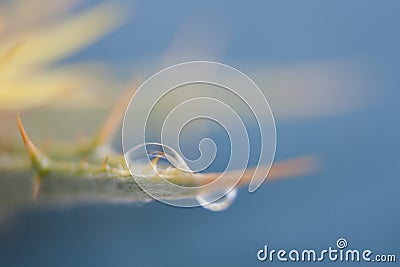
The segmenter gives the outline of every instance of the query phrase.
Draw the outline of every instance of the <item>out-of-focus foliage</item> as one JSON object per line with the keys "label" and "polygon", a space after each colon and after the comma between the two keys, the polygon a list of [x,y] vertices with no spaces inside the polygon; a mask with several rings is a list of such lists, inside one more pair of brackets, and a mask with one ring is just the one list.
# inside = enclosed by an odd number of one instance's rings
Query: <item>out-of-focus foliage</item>
{"label": "out-of-focus foliage", "polygon": [[[77,51],[89,45],[119,25],[122,20],[122,10],[117,6],[110,3],[100,5],[85,11],[75,12],[73,8],[77,1],[59,1],[49,0],[35,1],[23,0],[21,1],[8,1],[0,3],[0,110],[18,110],[41,106],[47,103],[61,99],[64,103],[69,101],[77,103],[78,96],[85,96],[90,88],[109,85],[103,67],[98,64],[78,64],[57,66],[56,63]],[[64,97],[69,95],[74,90],[74,98]]]}

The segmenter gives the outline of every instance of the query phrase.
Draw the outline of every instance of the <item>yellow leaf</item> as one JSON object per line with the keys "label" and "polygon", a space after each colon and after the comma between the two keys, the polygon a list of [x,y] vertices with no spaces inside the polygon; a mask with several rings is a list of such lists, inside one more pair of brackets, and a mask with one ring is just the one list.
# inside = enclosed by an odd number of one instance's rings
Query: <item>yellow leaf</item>
{"label": "yellow leaf", "polygon": [[2,44],[0,46],[0,54],[3,54],[17,43],[22,43],[7,68],[16,68],[20,70],[27,67],[38,66],[54,62],[61,59],[86,46],[98,39],[121,23],[121,11],[116,5],[109,4],[104,4],[84,13],[72,18],[68,18],[63,22],[53,25],[49,25],[43,28],[34,30],[28,33],[13,36]]}

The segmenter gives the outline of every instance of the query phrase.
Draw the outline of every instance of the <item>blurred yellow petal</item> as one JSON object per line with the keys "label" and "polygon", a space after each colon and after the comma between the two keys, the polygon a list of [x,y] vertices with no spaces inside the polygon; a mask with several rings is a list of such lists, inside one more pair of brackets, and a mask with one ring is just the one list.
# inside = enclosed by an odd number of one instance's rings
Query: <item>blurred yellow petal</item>
{"label": "blurred yellow petal", "polygon": [[97,7],[80,15],[68,19],[57,25],[53,25],[22,35],[13,37],[2,45],[0,45],[0,54],[4,54],[14,43],[23,43],[13,59],[12,64],[8,68],[18,69],[46,64],[59,60],[86,46],[102,36],[117,26],[121,23],[121,10],[116,6],[108,3]]}
{"label": "blurred yellow petal", "polygon": [[[17,110],[25,108],[29,108],[40,105],[50,100],[61,93],[66,91],[71,88],[71,85],[49,84],[41,84],[39,89],[37,84],[32,84],[22,83],[14,85],[13,91],[5,90],[0,90],[0,109],[5,110],[11,110],[15,109]],[[41,89],[34,93],[36,94],[30,94],[31,90],[36,90]]]}
{"label": "blurred yellow petal", "polygon": [[[8,63],[13,57],[14,56],[21,45],[22,44],[16,44],[12,46],[5,52],[6,53],[0,54],[0,68]],[[3,72],[1,76],[2,77],[4,77]]]}
{"label": "blurred yellow petal", "polygon": [[275,115],[283,119],[302,119],[315,118],[348,112],[362,108],[373,102],[373,93],[367,85],[373,83],[373,78],[369,73],[368,66],[351,59],[332,59],[326,60],[307,62],[272,68],[259,68],[250,73],[257,83],[263,90],[268,100]]}
{"label": "blurred yellow petal", "polygon": [[[82,92],[95,87],[100,88],[107,85],[113,84],[103,70],[97,64],[68,66],[54,68],[50,65],[68,56],[98,39],[120,24],[122,20],[122,9],[110,3],[103,4],[76,15],[62,14],[78,0],[68,0],[68,3],[61,3],[55,0],[43,0],[44,8],[27,0],[3,2],[0,19],[0,32],[1,36],[0,43],[0,110],[18,110],[51,104],[51,102],[67,102],[65,96],[70,96],[74,90],[75,97],[84,96],[87,100],[94,92]],[[38,27],[38,22],[45,22],[42,27]],[[57,21],[49,21],[57,16]],[[74,105],[79,102],[74,99]],[[5,30],[1,32],[3,25]]]}
{"label": "blurred yellow petal", "polygon": [[[1,81],[0,86],[0,110],[18,110],[35,107],[46,104],[56,99],[64,99],[71,95],[75,90],[84,88],[86,89],[99,86],[106,78],[100,78],[97,76],[101,73],[98,68],[89,67],[72,66],[57,70],[42,72],[38,72],[19,80]],[[103,77],[107,76],[103,73]]]}
{"label": "blurred yellow petal", "polygon": [[49,23],[49,21],[55,18],[59,18],[75,5],[79,0],[65,0],[61,1],[57,0],[40,0],[40,4],[38,4],[38,1],[26,0],[17,0],[19,1],[11,0],[5,0],[4,8],[8,11],[6,15],[11,14],[11,16],[7,17],[8,26],[10,26],[12,31],[19,30],[26,30],[32,27],[36,27],[43,23]]}

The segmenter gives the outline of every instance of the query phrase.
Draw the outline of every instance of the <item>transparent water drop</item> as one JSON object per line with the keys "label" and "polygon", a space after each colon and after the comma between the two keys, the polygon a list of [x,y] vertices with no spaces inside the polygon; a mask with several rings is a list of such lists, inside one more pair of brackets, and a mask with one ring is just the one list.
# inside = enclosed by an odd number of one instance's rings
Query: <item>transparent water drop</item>
{"label": "transparent water drop", "polygon": [[157,143],[148,143],[141,145],[137,146],[125,153],[125,157],[127,161],[130,170],[133,175],[137,177],[144,177],[157,175],[160,176],[166,176],[174,170],[178,170],[187,172],[191,172],[190,168],[189,168],[184,160],[175,150],[168,146]]}
{"label": "transparent water drop", "polygon": [[[125,153],[125,158],[130,170],[136,181],[143,186],[146,186],[142,182],[148,179],[157,176],[167,179],[178,176],[180,172],[186,172],[193,173],[188,166],[185,161],[175,150],[168,146],[157,143],[145,143],[147,144],[136,146]],[[215,190],[211,192],[198,194],[193,200],[203,207],[212,211],[221,211],[227,209],[233,202],[237,194],[237,189],[233,189],[228,192],[221,190]],[[158,199],[156,195],[150,195]]]}
{"label": "transparent water drop", "polygon": [[[228,192],[215,191],[211,193],[207,193],[199,194],[196,198],[200,205],[205,208],[212,211],[221,211],[227,209],[233,202],[237,195],[237,189],[233,189]],[[217,196],[221,195],[222,192],[222,197],[216,200]]]}

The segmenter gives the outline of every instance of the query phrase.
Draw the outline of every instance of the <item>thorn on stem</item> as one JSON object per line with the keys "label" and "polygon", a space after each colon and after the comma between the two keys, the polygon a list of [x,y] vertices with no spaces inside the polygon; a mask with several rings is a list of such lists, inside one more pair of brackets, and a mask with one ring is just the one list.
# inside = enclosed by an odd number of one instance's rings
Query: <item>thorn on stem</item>
{"label": "thorn on stem", "polygon": [[120,125],[124,115],[127,106],[130,100],[133,93],[134,93],[140,84],[136,81],[128,88],[123,92],[121,94],[103,123],[100,127],[95,135],[91,144],[87,152],[90,153],[100,146],[107,146],[110,142],[113,136],[117,130],[119,125]]}
{"label": "thorn on stem", "polygon": [[40,190],[41,183],[42,181],[42,177],[39,175],[38,175],[34,178],[33,185],[33,189],[32,187],[33,191],[32,190],[33,197],[33,201],[35,202],[37,201]]}
{"label": "thorn on stem", "polygon": [[107,155],[103,163],[101,168],[103,172],[106,172],[108,168],[109,155],[108,157]]}
{"label": "thorn on stem", "polygon": [[48,171],[49,160],[46,155],[41,152],[29,138],[23,126],[21,118],[20,113],[18,113],[17,118],[18,126],[20,133],[31,160],[33,168],[37,170],[41,175],[46,174]]}

